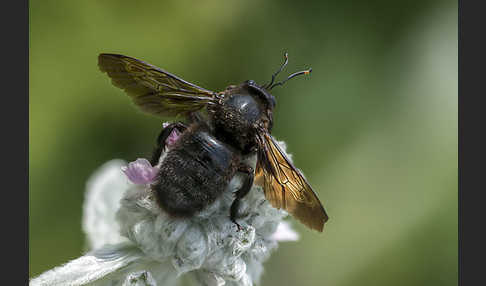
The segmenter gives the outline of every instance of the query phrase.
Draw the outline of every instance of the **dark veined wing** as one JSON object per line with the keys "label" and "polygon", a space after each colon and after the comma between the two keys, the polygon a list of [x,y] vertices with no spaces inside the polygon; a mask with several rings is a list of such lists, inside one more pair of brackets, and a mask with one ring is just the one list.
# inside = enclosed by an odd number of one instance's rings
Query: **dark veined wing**
{"label": "dark veined wing", "polygon": [[98,58],[98,66],[102,72],[106,72],[112,80],[113,85],[125,90],[127,94],[131,97],[135,104],[140,107],[143,111],[156,115],[163,116],[169,116],[186,115],[191,112],[197,111],[215,100],[215,93],[197,86],[175,76],[157,67],[131,57],[115,54],[111,54],[101,53]]}
{"label": "dark veined wing", "polygon": [[310,228],[322,232],[324,223],[329,219],[322,205],[317,196],[299,170],[295,168],[286,155],[272,136],[266,132],[264,132],[258,135],[259,147],[258,159],[255,176],[255,183],[261,185],[263,188],[265,196],[272,206],[279,209],[282,208]]}

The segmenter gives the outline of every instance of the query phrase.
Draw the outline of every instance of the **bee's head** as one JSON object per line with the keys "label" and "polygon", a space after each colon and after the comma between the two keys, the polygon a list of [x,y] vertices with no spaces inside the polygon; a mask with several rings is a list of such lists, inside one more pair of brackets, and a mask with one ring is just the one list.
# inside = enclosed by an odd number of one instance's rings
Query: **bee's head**
{"label": "bee's head", "polygon": [[271,131],[273,124],[273,110],[277,104],[275,98],[270,92],[274,86],[282,85],[290,79],[299,75],[307,74],[311,73],[311,69],[294,73],[289,76],[284,80],[279,82],[274,83],[276,77],[288,63],[288,56],[286,52],[284,56],[285,61],[276,73],[273,74],[270,82],[263,85],[259,85],[252,80],[248,80],[239,85],[230,85],[222,93],[223,105],[231,110],[238,110],[237,115],[234,114],[223,118],[232,118],[240,120],[240,122],[246,122],[246,126],[260,126],[270,131]]}
{"label": "bee's head", "polygon": [[241,120],[246,121],[248,126],[263,125],[266,129],[271,129],[273,117],[272,112],[276,104],[275,98],[264,88],[258,85],[252,80],[248,80],[237,86],[234,85],[228,86],[224,94],[224,106],[228,107],[232,110],[238,110],[238,115],[232,115],[231,118],[236,118],[241,116]]}
{"label": "bee's head", "polygon": [[248,80],[243,83],[242,86],[249,91],[250,94],[257,97],[259,101],[263,104],[264,108],[265,109],[263,113],[265,117],[269,121],[267,125],[268,130],[271,130],[272,126],[273,119],[272,112],[276,105],[276,101],[274,96],[269,92],[276,86],[282,85],[286,82],[292,78],[301,75],[306,75],[311,73],[312,69],[310,69],[294,73],[288,76],[285,80],[278,82],[274,83],[276,76],[284,69],[288,62],[288,53],[284,53],[284,63],[280,67],[277,72],[274,73],[270,82],[266,84],[262,85],[258,85],[252,80]]}
{"label": "bee's head", "polygon": [[249,91],[251,93],[257,96],[258,99],[265,105],[267,109],[271,109],[275,108],[276,102],[275,97],[266,89],[262,86],[257,85],[254,80],[248,80],[243,83],[243,84]]}
{"label": "bee's head", "polygon": [[273,110],[276,105],[276,101],[274,96],[267,90],[262,86],[257,85],[254,80],[246,80],[242,85],[243,88],[247,90],[249,94],[257,100],[260,104],[262,111],[260,115],[260,119],[267,129],[271,131],[273,124]]}

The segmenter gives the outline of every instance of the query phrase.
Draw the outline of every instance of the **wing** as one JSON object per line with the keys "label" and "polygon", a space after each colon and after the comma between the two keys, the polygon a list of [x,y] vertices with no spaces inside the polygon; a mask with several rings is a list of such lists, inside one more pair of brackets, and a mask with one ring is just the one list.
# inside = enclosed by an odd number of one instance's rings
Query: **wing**
{"label": "wing", "polygon": [[98,65],[101,71],[106,72],[112,80],[113,85],[125,90],[127,94],[131,97],[135,104],[140,107],[143,111],[156,115],[163,116],[168,116],[187,115],[188,113],[196,111],[215,101],[215,93],[185,81],[161,69],[139,60],[126,56],[114,54],[100,54],[98,58]]}
{"label": "wing", "polygon": [[296,168],[292,164],[273,137],[266,132],[258,135],[258,140],[260,145],[255,176],[255,182],[263,187],[265,196],[272,206],[279,209],[282,208],[295,217],[304,224],[312,229],[322,232],[324,224],[328,219],[327,215],[317,196],[300,171]]}

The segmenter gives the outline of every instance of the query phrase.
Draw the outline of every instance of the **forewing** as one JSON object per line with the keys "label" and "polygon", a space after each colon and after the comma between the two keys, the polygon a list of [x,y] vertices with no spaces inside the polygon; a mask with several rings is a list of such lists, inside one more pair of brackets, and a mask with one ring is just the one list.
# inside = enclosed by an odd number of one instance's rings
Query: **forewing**
{"label": "forewing", "polygon": [[260,150],[259,150],[255,182],[263,187],[266,198],[272,206],[279,209],[282,208],[288,212],[304,224],[309,227],[318,231],[322,232],[324,223],[329,219],[322,205],[317,196],[300,171],[296,168],[292,164],[273,137],[269,133],[264,133],[259,135]]}
{"label": "forewing", "polygon": [[197,86],[175,76],[159,68],[134,58],[116,54],[100,54],[98,58],[98,64],[101,71],[106,72],[112,80],[113,85],[125,90],[127,94],[131,97],[135,104],[144,111],[155,115],[164,116],[186,115],[191,112],[197,111],[215,100],[214,95],[215,93]]}

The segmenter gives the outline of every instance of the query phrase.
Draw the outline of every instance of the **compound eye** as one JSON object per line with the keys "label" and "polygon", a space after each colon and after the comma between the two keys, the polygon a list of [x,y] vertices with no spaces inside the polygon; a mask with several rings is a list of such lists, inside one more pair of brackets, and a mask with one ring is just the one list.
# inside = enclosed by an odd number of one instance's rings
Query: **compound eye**
{"label": "compound eye", "polygon": [[246,84],[247,83],[249,85],[255,85],[256,84],[254,80],[247,80]]}

